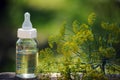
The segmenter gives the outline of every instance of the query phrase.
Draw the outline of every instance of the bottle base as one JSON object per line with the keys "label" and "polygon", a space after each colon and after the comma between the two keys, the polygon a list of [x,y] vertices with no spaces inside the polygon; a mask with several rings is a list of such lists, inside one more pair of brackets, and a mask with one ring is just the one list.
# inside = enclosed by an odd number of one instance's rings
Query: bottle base
{"label": "bottle base", "polygon": [[14,80],[40,80],[36,77],[37,78],[20,78],[16,76]]}
{"label": "bottle base", "polygon": [[36,78],[36,75],[34,74],[16,74],[16,77],[26,79]]}

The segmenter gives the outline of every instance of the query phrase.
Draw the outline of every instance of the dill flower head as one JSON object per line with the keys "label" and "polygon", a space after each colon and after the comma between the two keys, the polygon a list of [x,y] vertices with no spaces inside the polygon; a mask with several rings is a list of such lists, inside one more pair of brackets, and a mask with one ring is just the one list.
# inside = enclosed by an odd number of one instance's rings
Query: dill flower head
{"label": "dill flower head", "polygon": [[65,42],[63,45],[62,49],[62,53],[65,55],[69,55],[78,51],[79,48],[78,47],[76,43],[74,42],[67,41],[69,42]]}
{"label": "dill flower head", "polygon": [[96,19],[96,14],[95,13],[91,13],[88,17],[88,23],[89,25],[93,25]]}

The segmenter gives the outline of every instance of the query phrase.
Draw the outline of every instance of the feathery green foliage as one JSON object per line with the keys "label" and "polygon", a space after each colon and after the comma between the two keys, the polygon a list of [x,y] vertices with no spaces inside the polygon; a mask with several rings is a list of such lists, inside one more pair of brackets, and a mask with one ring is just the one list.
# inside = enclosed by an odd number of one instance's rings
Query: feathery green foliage
{"label": "feathery green foliage", "polygon": [[[95,33],[97,32],[93,29],[97,26],[94,26],[96,18],[96,14],[95,13],[91,13],[88,17],[88,22],[86,25],[85,23],[81,24],[77,21],[74,21],[72,25],[72,30],[73,34],[70,34],[66,33],[66,26],[64,23],[58,35],[54,35],[50,36],[48,40],[50,48],[40,51],[39,60],[39,71],[42,72],[48,72],[46,73],[53,72],[57,72],[61,73],[61,74],[65,80],[72,79],[71,76],[71,75],[75,77],[74,78],[78,79],[79,78],[75,76],[79,74],[77,73],[82,73],[83,75],[83,80],[93,80],[95,79],[100,80],[102,79],[107,80],[107,77],[106,79],[105,74],[111,74],[111,72],[114,73],[113,70],[114,68],[115,74],[120,74],[120,67],[119,63],[120,59],[119,51],[120,51],[119,47],[115,47],[120,44],[120,28],[117,23],[110,23],[102,22],[99,27],[101,30],[101,32],[99,33]],[[117,56],[118,54],[119,56],[119,57]],[[99,75],[94,75],[97,74]],[[101,33],[102,31],[102,35]]]}

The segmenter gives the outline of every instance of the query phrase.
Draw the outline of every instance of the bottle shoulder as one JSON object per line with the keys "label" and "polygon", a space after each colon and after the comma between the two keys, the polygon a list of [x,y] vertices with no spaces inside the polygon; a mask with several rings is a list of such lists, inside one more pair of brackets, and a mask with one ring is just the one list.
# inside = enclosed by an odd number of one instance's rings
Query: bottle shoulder
{"label": "bottle shoulder", "polygon": [[18,39],[16,43],[18,45],[37,45],[36,39]]}
{"label": "bottle shoulder", "polygon": [[35,51],[33,50],[37,51],[38,49],[38,45],[35,39],[18,39],[17,43],[16,44],[16,50],[19,51],[23,50],[27,51],[25,50],[32,51],[30,50]]}

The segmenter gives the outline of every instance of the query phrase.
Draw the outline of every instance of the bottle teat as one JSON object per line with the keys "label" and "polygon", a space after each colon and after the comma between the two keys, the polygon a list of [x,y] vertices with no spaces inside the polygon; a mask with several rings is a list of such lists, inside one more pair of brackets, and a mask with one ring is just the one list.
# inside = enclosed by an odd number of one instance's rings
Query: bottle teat
{"label": "bottle teat", "polygon": [[32,29],[32,24],[30,20],[30,15],[27,11],[24,15],[24,21],[22,25],[22,28],[26,30]]}
{"label": "bottle teat", "polygon": [[30,20],[30,15],[27,11],[24,15],[24,21],[22,25],[22,26],[23,27],[18,29],[18,35],[17,33],[18,38],[36,38],[37,36],[37,30],[34,28],[32,28],[32,24]]}

